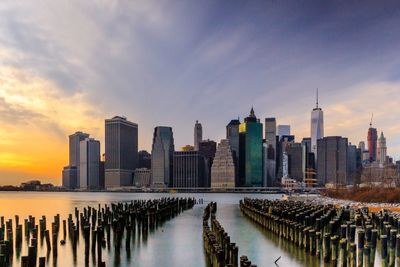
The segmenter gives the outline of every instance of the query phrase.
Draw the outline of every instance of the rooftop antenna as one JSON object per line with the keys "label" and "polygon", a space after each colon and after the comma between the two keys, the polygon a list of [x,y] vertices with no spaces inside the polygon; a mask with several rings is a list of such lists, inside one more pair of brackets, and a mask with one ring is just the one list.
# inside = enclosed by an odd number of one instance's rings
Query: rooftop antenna
{"label": "rooftop antenna", "polygon": [[372,128],[373,114],[372,112],[372,114],[370,124],[370,128]]}
{"label": "rooftop antenna", "polygon": [[319,99],[318,93],[318,89],[317,87],[316,98],[316,107],[318,110],[319,102],[318,99],[319,101],[318,97]]}

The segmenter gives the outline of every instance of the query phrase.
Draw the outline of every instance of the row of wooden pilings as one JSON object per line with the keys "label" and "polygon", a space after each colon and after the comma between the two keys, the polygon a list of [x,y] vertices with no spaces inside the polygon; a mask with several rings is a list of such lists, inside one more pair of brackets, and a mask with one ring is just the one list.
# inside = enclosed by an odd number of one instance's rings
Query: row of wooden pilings
{"label": "row of wooden pilings", "polygon": [[[217,204],[218,203],[212,202],[204,209],[203,220],[203,235],[204,247],[207,261],[210,267],[256,267],[256,265],[251,263],[246,256],[241,256],[239,261],[238,254],[239,250],[237,245],[235,243],[231,243],[230,237],[224,229],[216,218]],[[211,222],[211,229],[209,223],[209,222]]]}
{"label": "row of wooden pilings", "polygon": [[314,255],[324,262],[336,266],[367,267],[374,266],[377,249],[380,249],[380,260],[381,266],[400,266],[400,229],[400,219],[395,215],[387,211],[382,211],[375,213],[370,212],[366,209],[351,209],[347,207],[341,207],[337,208],[332,205],[319,205],[292,201],[249,199],[240,200],[240,208],[243,214],[260,225],[266,230],[274,233],[280,237],[287,240],[302,249],[307,253]]}
{"label": "row of wooden pilings", "polygon": [[[82,213],[75,207],[74,214],[70,214],[66,220],[61,221],[59,213],[55,216],[50,229],[47,229],[47,218],[43,215],[38,224],[35,217],[31,216],[24,221],[24,228],[20,223],[18,214],[15,218],[15,239],[12,219],[4,222],[4,217],[0,217],[0,267],[12,265],[14,253],[19,258],[22,267],[43,267],[47,265],[52,254],[53,262],[57,261],[59,243],[64,246],[69,241],[73,252],[74,262],[76,262],[78,244],[83,236],[85,261],[85,266],[89,266],[89,256],[91,251],[93,264],[102,267],[106,265],[102,258],[103,248],[114,249],[114,256],[118,258],[124,240],[127,255],[130,255],[131,245],[136,236],[143,241],[147,240],[147,234],[184,211],[192,208],[196,203],[195,198],[163,198],[153,200],[136,200],[129,202],[106,205],[102,208],[99,204],[98,209],[91,207],[83,208]],[[28,255],[20,257],[20,252],[23,245],[23,236],[28,247]],[[38,257],[38,249],[46,242],[46,257]],[[118,261],[113,264],[118,266]]]}

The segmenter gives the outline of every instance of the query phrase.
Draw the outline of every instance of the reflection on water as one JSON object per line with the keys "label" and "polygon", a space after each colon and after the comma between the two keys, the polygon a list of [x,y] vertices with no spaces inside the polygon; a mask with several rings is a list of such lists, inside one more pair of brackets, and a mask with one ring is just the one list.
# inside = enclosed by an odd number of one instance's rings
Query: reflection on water
{"label": "reflection on water", "polygon": [[[120,246],[114,247],[108,243],[101,249],[102,259],[106,262],[106,266],[144,266],[148,267],[171,266],[181,266],[204,267],[205,263],[202,240],[202,221],[203,209],[209,202],[214,201],[218,203],[217,217],[231,237],[232,242],[236,242],[239,247],[239,255],[247,255],[257,266],[274,266],[274,262],[280,255],[279,266],[316,266],[320,264],[315,257],[308,255],[287,242],[268,232],[264,232],[261,228],[243,216],[238,207],[239,200],[247,197],[271,199],[280,197],[280,195],[246,194],[218,194],[214,193],[202,194],[172,194],[138,193],[52,193],[27,192],[0,192],[0,215],[12,220],[15,228],[15,214],[20,215],[20,223],[30,215],[36,217],[37,222],[44,214],[47,218],[47,229],[51,228],[51,223],[56,214],[60,214],[61,221],[67,219],[69,214],[74,214],[75,207],[81,210],[89,206],[97,208],[99,204],[103,205],[118,202],[130,201],[136,199],[152,199],[164,197],[192,197],[204,199],[204,203],[193,208],[166,222],[161,226],[144,235],[140,232],[133,234],[128,238],[125,232]],[[74,255],[73,244],[67,239],[66,244],[58,247],[58,256],[56,260],[50,255],[46,259],[49,266],[85,266],[85,244],[82,234],[77,243],[77,251]],[[20,249],[15,251],[13,259],[13,266],[20,266],[20,256],[28,255],[28,247],[25,239]],[[38,257],[46,256],[46,241],[39,237],[38,244]],[[96,266],[96,253],[91,253],[87,266]],[[58,240],[62,240],[62,229],[59,236]]]}

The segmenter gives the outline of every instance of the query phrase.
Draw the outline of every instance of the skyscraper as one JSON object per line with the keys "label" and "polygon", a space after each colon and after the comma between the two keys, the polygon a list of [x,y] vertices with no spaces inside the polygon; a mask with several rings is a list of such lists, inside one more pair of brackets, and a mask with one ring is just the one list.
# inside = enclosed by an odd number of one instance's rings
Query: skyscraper
{"label": "skyscraper", "polygon": [[100,189],[100,142],[97,140],[91,138],[87,138],[80,142],[80,168],[79,166],[80,174],[80,189]]}
{"label": "skyscraper", "polygon": [[202,140],[202,127],[201,123],[197,122],[199,121],[197,119],[194,128],[194,146],[195,150],[198,150],[199,146],[199,144]]}
{"label": "skyscraper", "polygon": [[249,115],[240,126],[239,129],[239,176],[240,186],[251,187],[262,187],[262,177],[263,173],[262,166],[262,156],[263,126],[256,117],[252,108]]}
{"label": "skyscraper", "polygon": [[319,154],[317,161],[317,172],[318,182],[321,187],[328,183],[336,185],[343,185],[347,184],[347,161],[348,157],[347,153],[348,147],[348,139],[338,136],[332,136],[330,137],[326,137],[319,139],[317,143],[317,147]]}
{"label": "skyscraper", "polygon": [[222,139],[217,148],[212,166],[211,173],[211,188],[234,188],[236,179],[234,159],[233,156],[228,139]]}
{"label": "skyscraper", "polygon": [[204,140],[200,142],[199,141],[199,146],[198,150],[199,152],[204,158],[205,169],[204,170],[205,182],[204,186],[209,187],[211,186],[211,168],[216,151],[217,146],[216,142],[208,139],[209,140]]}
{"label": "skyscraper", "polygon": [[111,119],[105,120],[105,186],[108,188],[112,187],[129,186],[133,184],[133,172],[138,164],[138,124],[129,121],[124,117],[116,116]]}
{"label": "skyscraper", "polygon": [[368,131],[368,138],[367,136],[368,144],[368,150],[370,158],[370,162],[375,162],[377,159],[377,141],[378,137],[377,134],[377,130],[376,128],[372,128],[372,121],[371,119],[370,127]]}
{"label": "skyscraper", "polygon": [[240,122],[239,118],[237,119],[231,120],[227,126],[226,127],[226,139],[229,140],[229,144],[232,152],[235,166],[236,170],[235,175],[236,175],[235,180],[235,185],[239,185],[239,178],[238,180],[239,172],[239,130]]}
{"label": "skyscraper", "polygon": [[317,91],[316,106],[313,110],[311,114],[311,150],[314,154],[316,159],[318,158],[317,155],[317,140],[318,140],[324,137],[324,127],[323,112],[321,108],[319,107],[318,96],[318,89]]}
{"label": "skyscraper", "polygon": [[77,167],[75,166],[65,166],[62,172],[62,186],[67,189],[75,189],[80,187],[77,184]]}
{"label": "skyscraper", "polygon": [[381,132],[381,136],[380,136],[378,144],[379,144],[378,149],[378,158],[380,166],[383,167],[386,163],[387,152],[386,139],[384,136],[383,132]]}
{"label": "skyscraper", "polygon": [[357,148],[356,146],[349,143],[348,147],[347,160],[347,184],[351,185],[355,183],[357,174]]}
{"label": "skyscraper", "polygon": [[[289,147],[295,140],[295,136],[291,135],[286,136],[286,135],[280,137],[278,144],[277,142],[277,161],[276,159],[277,167],[277,178],[275,182],[275,185],[280,185],[281,181],[279,179],[285,176],[285,174],[288,174],[288,151]],[[284,162],[285,156],[287,158],[287,162]],[[284,163],[286,164],[287,169],[284,168]]]}
{"label": "skyscraper", "polygon": [[149,153],[145,150],[142,150],[138,152],[138,164],[137,168],[144,168],[151,169],[151,154]]}
{"label": "skyscraper", "polygon": [[263,186],[272,186],[275,184],[276,176],[276,148],[277,144],[276,135],[277,137],[276,119],[274,118],[265,118],[265,144],[263,145],[264,157],[264,165]]}
{"label": "skyscraper", "polygon": [[159,126],[154,129],[153,140],[151,158],[152,182],[152,187],[167,187],[172,186],[173,164],[174,142],[172,128],[170,127]]}
{"label": "skyscraper", "polygon": [[204,156],[198,151],[178,151],[174,152],[173,161],[173,188],[190,188],[207,187],[206,183],[205,174],[205,167]]}
{"label": "skyscraper", "polygon": [[289,161],[289,177],[301,183],[304,179],[304,169],[305,161],[306,159],[302,156],[304,155],[303,151],[303,147],[301,143],[293,143],[289,145],[288,151],[287,153]]}
{"label": "skyscraper", "polygon": [[280,140],[282,136],[289,136],[291,132],[291,130],[290,125],[278,125],[277,128],[277,134],[279,137]]}
{"label": "skyscraper", "polygon": [[85,138],[89,138],[89,134],[81,132],[82,131],[78,131],[73,134],[69,136],[69,166],[72,167],[76,167],[77,169],[76,184],[79,189],[80,183],[80,173],[79,169],[80,161],[80,143],[81,141],[87,139]]}

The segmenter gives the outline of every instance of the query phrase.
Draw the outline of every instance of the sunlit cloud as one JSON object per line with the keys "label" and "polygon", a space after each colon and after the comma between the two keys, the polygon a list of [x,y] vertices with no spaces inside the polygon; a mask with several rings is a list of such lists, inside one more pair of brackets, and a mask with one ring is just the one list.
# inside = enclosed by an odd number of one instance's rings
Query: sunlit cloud
{"label": "sunlit cloud", "polygon": [[280,124],[290,124],[298,141],[310,134],[310,112],[314,106],[315,88],[320,87],[320,102],[325,114],[325,135],[343,135],[354,143],[365,139],[372,111],[374,115],[374,125],[388,137],[388,153],[398,158],[400,154],[400,135],[397,116],[399,109],[400,58],[398,52],[400,41],[400,15],[395,1],[380,6],[374,1],[352,2],[318,1],[305,5],[297,1],[287,2],[265,1],[101,1],[91,2],[75,0],[65,1],[38,0],[34,1],[0,1],[0,183],[16,183],[29,178],[53,178],[54,183],[60,183],[61,168],[68,163],[68,135],[78,130],[86,131],[104,143],[104,119],[116,115],[124,115],[139,125],[139,148],[150,150],[153,130],[156,125],[173,126],[176,148],[193,142],[193,123],[198,118],[203,125],[204,136],[218,141],[224,137],[226,124],[232,119],[246,116],[253,105],[260,120],[274,115]]}

